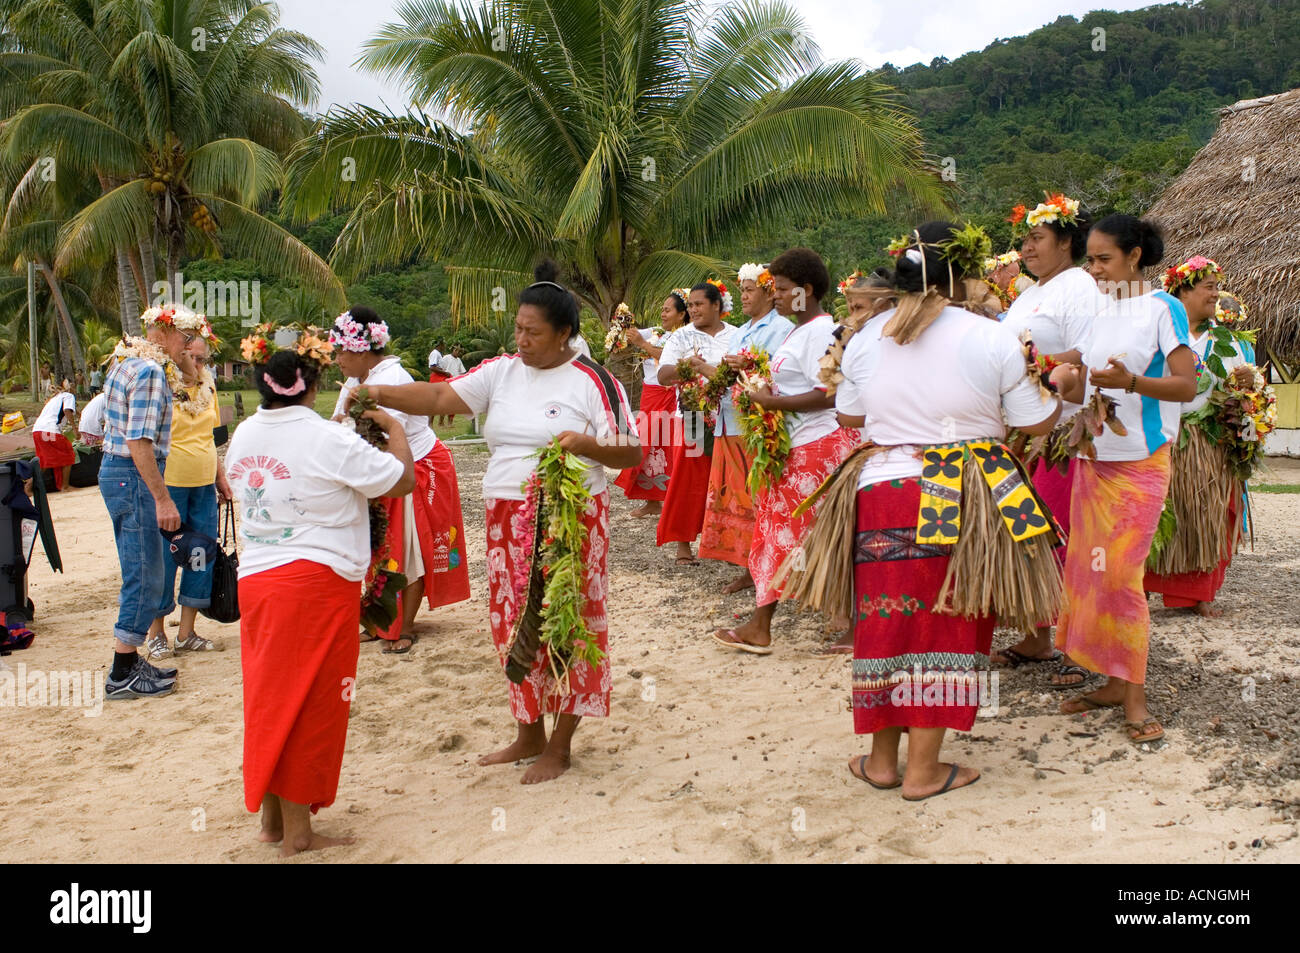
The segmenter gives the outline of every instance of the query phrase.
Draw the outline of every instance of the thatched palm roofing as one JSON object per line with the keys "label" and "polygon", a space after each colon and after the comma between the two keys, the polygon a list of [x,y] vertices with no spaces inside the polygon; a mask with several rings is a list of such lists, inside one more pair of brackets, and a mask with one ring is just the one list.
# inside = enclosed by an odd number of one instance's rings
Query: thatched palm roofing
{"label": "thatched palm roofing", "polygon": [[1224,286],[1240,296],[1249,309],[1251,325],[1261,328],[1260,341],[1276,358],[1289,364],[1300,363],[1300,88],[1284,93],[1240,102],[1220,110],[1220,126],[1208,144],[1197,153],[1186,170],[1168,187],[1147,215],[1163,227],[1166,243],[1165,268],[1198,253],[1214,259],[1225,270]]}

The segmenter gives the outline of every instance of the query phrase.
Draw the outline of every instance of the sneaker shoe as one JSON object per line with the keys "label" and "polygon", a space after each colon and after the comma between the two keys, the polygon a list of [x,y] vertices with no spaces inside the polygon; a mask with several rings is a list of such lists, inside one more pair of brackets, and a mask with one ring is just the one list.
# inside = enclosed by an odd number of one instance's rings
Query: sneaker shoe
{"label": "sneaker shoe", "polygon": [[198,636],[197,633],[192,632],[184,641],[178,640],[175,645],[175,653],[188,652],[217,652],[225,650],[223,644]]}
{"label": "sneaker shoe", "polygon": [[158,660],[166,657],[172,654],[172,650],[165,634],[160,634],[148,639],[146,643],[147,655],[150,660]]}
{"label": "sneaker shoe", "polygon": [[175,681],[158,679],[153,673],[158,670],[152,668],[143,657],[138,657],[131,671],[122,680],[107,679],[104,688],[106,700],[117,700],[135,698],[159,697],[169,694],[175,690]]}
{"label": "sneaker shoe", "polygon": [[170,681],[175,679],[178,674],[178,669],[174,668],[158,668],[146,660],[142,659],[145,669],[150,673],[153,678],[163,681]]}

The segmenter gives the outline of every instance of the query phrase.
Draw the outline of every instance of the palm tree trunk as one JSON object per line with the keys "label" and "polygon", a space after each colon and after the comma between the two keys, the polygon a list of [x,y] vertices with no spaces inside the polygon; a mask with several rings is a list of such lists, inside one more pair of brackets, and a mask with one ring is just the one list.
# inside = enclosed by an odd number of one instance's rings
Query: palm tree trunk
{"label": "palm tree trunk", "polygon": [[149,236],[141,240],[138,251],[143,275],[143,295],[146,299],[150,299],[153,284],[156,279],[156,267],[153,237]]}
{"label": "palm tree trunk", "polygon": [[71,359],[74,365],[74,370],[86,371],[86,363],[75,325],[72,320],[59,282],[46,262],[38,258],[37,265],[50,289],[57,310],[60,332],[60,339],[64,342],[65,352]]}
{"label": "palm tree trunk", "polygon": [[167,279],[170,285],[174,303],[181,303],[183,290],[180,285],[180,262],[183,237],[173,231],[169,231],[167,238]]}
{"label": "palm tree trunk", "polygon": [[141,311],[138,290],[132,277],[125,248],[118,246],[116,254],[117,277],[119,286],[120,317],[123,333],[132,336],[138,336],[141,330],[140,319]]}

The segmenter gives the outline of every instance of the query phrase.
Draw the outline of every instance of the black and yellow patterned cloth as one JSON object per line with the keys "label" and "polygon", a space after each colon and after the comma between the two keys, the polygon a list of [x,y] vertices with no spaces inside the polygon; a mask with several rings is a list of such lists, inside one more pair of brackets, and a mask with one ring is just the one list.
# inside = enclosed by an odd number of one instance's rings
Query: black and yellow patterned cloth
{"label": "black and yellow patterned cloth", "polygon": [[973,440],[926,447],[922,452],[921,496],[916,527],[916,544],[955,543],[960,534],[963,479],[972,465],[987,484],[1006,528],[1013,540],[1020,542],[1048,533],[1060,534],[1054,520],[1032,491],[1025,476],[1010,450],[1002,443],[991,440]]}

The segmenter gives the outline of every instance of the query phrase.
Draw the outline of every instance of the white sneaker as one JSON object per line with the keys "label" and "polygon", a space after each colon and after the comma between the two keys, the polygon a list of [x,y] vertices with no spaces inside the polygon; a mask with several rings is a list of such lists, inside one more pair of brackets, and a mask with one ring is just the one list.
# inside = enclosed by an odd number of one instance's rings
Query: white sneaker
{"label": "white sneaker", "polygon": [[224,651],[224,646],[220,643],[201,637],[192,632],[184,641],[178,640],[175,646],[175,653],[188,652],[203,652]]}
{"label": "white sneaker", "polygon": [[157,660],[165,658],[173,654],[167,638],[165,634],[160,634],[147,640],[146,644],[147,652],[147,656],[149,660]]}

